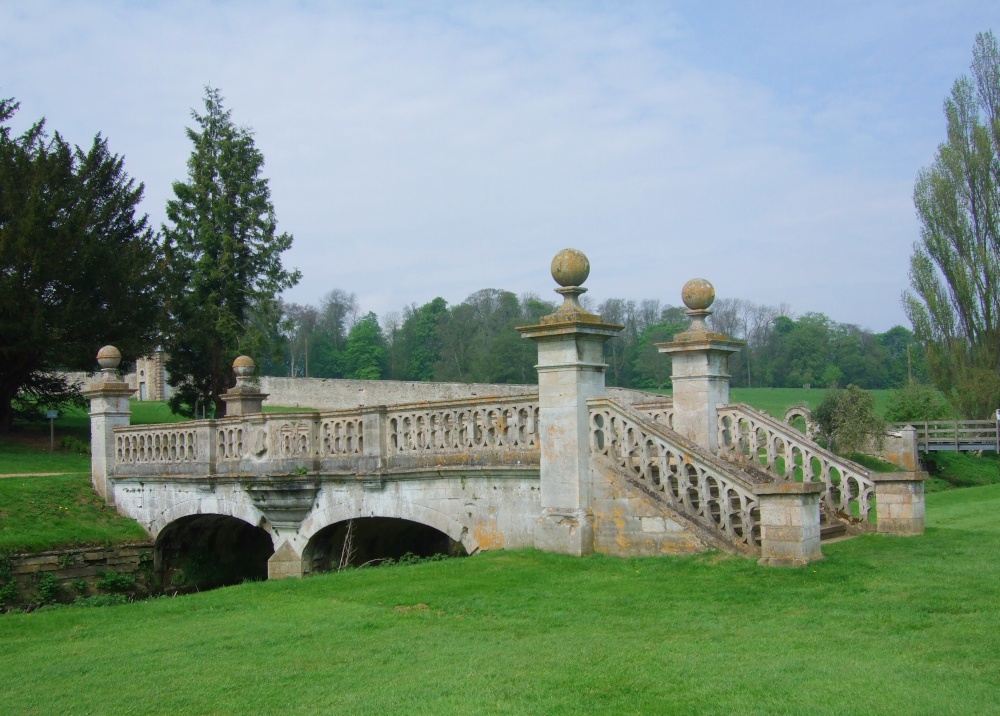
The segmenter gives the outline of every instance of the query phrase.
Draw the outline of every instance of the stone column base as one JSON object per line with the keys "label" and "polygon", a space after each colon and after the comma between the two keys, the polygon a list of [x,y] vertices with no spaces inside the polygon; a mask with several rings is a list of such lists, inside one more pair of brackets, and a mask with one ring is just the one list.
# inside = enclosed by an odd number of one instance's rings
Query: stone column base
{"label": "stone column base", "polygon": [[594,537],[594,517],[590,509],[580,510],[545,508],[541,517],[535,523],[535,548],[543,551],[581,556],[593,553]]}
{"label": "stone column base", "polygon": [[268,561],[268,579],[301,578],[304,572],[303,557],[297,553],[289,542],[285,540]]}
{"label": "stone column base", "polygon": [[927,477],[927,472],[872,473],[871,477],[876,485],[877,533],[903,536],[911,536],[923,534],[925,526],[925,514],[924,481]]}
{"label": "stone column base", "polygon": [[757,564],[765,566],[801,566],[823,558],[820,545],[820,521],[819,500],[823,486],[819,483],[788,483],[780,482],[761,486],[757,490],[760,509],[761,547],[762,555]]}

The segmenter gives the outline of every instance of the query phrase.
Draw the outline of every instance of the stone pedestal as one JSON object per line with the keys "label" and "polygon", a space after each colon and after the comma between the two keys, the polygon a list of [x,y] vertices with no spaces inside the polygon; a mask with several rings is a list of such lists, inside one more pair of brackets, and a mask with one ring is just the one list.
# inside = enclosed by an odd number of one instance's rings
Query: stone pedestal
{"label": "stone pedestal", "polygon": [[518,328],[524,337],[536,341],[538,348],[540,451],[540,499],[542,511],[536,524],[535,541],[537,549],[580,556],[593,552],[593,514],[591,510],[590,434],[588,399],[603,395],[605,390],[604,342],[622,330],[621,326],[603,323],[600,318],[584,310],[576,298],[587,290],[580,287],[589,273],[589,262],[581,252],[569,249],[559,253],[553,261],[551,274],[562,287],[555,290],[566,298],[557,312],[542,318],[539,325]]}
{"label": "stone pedestal", "polygon": [[758,487],[756,492],[760,506],[761,558],[758,563],[765,566],[801,566],[823,558],[820,543],[820,517],[819,502],[823,488],[821,483],[802,483],[779,482]]}
{"label": "stone pedestal", "polygon": [[233,367],[237,377],[237,385],[227,393],[218,396],[226,403],[226,417],[232,417],[263,413],[262,403],[268,396],[249,383],[249,379],[255,368],[254,362],[248,356],[239,356],[234,362]]}
{"label": "stone pedestal", "polygon": [[386,457],[389,453],[388,444],[387,407],[382,405],[376,406],[365,406],[361,407],[362,423],[362,457],[359,467],[359,474],[377,477],[386,469]]}
{"label": "stone pedestal", "polygon": [[924,482],[927,478],[927,472],[914,472],[874,473],[869,475],[876,485],[877,533],[907,536],[923,534],[925,527],[925,511]]}
{"label": "stone pedestal", "polygon": [[114,346],[105,346],[98,354],[98,360],[102,367],[102,374],[97,382],[91,384],[82,394],[90,401],[91,447],[91,480],[95,489],[110,506],[114,504],[113,484],[108,480],[113,473],[116,446],[113,428],[130,425],[130,413],[129,398],[136,392],[118,378],[117,371],[122,356]]}
{"label": "stone pedestal", "polygon": [[874,451],[881,459],[900,466],[911,472],[919,470],[919,455],[917,437],[917,431],[911,424],[900,429],[898,437],[891,433],[885,438],[883,449],[879,451]]}
{"label": "stone pedestal", "polygon": [[705,322],[712,312],[708,310],[715,298],[714,287],[705,279],[696,278],[687,281],[682,289],[682,300],[688,308],[686,314],[693,319],[690,328],[676,335],[674,341],[656,345],[660,352],[672,355],[673,414],[673,429],[715,455],[718,447],[718,419],[717,406],[729,404],[729,382],[728,361],[731,354],[739,352],[745,342],[728,339],[726,335],[710,331]]}
{"label": "stone pedestal", "polygon": [[219,396],[226,404],[226,417],[246,416],[263,412],[262,404],[268,395],[259,392],[250,386],[237,386],[228,392]]}
{"label": "stone pedestal", "polygon": [[672,359],[673,408],[673,429],[714,454],[718,447],[718,419],[717,406],[728,404],[730,376],[728,369],[729,356],[740,351],[743,345],[741,341],[731,341],[721,334],[706,332],[687,332],[676,335],[675,342],[656,344],[660,352],[670,354]]}

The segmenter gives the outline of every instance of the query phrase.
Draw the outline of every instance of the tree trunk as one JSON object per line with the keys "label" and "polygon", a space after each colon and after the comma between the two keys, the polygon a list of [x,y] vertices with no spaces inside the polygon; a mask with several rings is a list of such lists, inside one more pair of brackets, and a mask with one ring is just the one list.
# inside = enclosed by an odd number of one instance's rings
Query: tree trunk
{"label": "tree trunk", "polygon": [[10,398],[0,398],[0,435],[9,433],[12,427],[13,419],[13,410]]}

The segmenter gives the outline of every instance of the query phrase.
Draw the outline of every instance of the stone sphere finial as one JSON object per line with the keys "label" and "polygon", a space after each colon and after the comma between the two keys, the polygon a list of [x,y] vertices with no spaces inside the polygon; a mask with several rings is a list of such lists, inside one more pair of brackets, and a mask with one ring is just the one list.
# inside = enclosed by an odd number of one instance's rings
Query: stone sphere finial
{"label": "stone sphere finial", "polygon": [[562,287],[575,286],[581,286],[589,276],[590,268],[589,260],[583,252],[576,249],[568,248],[557,253],[551,262],[551,274],[554,280]]}
{"label": "stone sphere finial", "polygon": [[681,294],[682,300],[688,309],[695,311],[705,311],[711,306],[715,299],[715,290],[712,284],[708,280],[701,278],[695,278],[686,282],[683,287]]}
{"label": "stone sphere finial", "polygon": [[113,373],[118,367],[122,360],[122,354],[114,345],[106,345],[99,350],[97,354],[97,360],[104,373]]}
{"label": "stone sphere finial", "polygon": [[236,358],[233,363],[233,369],[237,376],[241,378],[246,378],[253,374],[255,367],[253,359],[248,356],[242,355]]}

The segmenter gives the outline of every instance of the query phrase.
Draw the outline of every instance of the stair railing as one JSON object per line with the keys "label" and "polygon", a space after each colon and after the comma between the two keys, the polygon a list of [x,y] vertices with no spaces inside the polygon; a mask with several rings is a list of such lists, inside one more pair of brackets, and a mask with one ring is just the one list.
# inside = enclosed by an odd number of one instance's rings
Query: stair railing
{"label": "stair railing", "polygon": [[588,400],[590,415],[590,452],[649,493],[666,502],[673,510],[724,537],[742,552],[760,553],[759,504],[754,492],[755,478],[739,468],[705,452],[695,444],[650,417],[606,397]]}
{"label": "stair railing", "polygon": [[792,481],[815,481],[824,483],[823,502],[828,508],[868,524],[872,524],[872,509],[875,499],[875,484],[868,470],[856,463],[824,449],[790,425],[783,423],[744,404],[733,404],[718,407],[718,441],[720,453],[726,451],[757,460],[771,473],[782,479]]}

